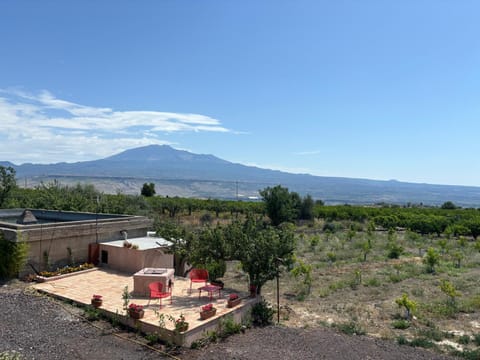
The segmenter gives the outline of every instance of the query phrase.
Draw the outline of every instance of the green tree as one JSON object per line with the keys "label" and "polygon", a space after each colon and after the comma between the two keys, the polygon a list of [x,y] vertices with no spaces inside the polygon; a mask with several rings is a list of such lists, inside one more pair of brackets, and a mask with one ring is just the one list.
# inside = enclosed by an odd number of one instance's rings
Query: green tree
{"label": "green tree", "polygon": [[455,204],[451,201],[447,201],[445,202],[441,205],[441,209],[452,210],[456,209],[457,208]]}
{"label": "green tree", "polygon": [[170,221],[165,222],[156,221],[154,225],[156,230],[156,234],[171,242],[170,250],[175,256],[175,261],[174,265],[175,269],[175,274],[181,276],[185,276],[186,272],[185,269],[191,255],[193,238],[192,234],[186,231],[186,229],[180,225]]}
{"label": "green tree", "polygon": [[262,197],[266,207],[266,211],[272,223],[272,225],[277,226],[284,222],[292,222],[298,218],[301,205],[301,200],[299,195],[295,192],[289,192],[288,188],[278,185],[272,188],[268,187],[259,192]]}
{"label": "green tree", "polygon": [[428,265],[427,266],[427,272],[430,273],[434,273],[435,271],[435,266],[439,263],[440,257],[439,253],[432,247],[429,247],[423,259],[424,264]]}
{"label": "green tree", "polygon": [[314,217],[314,202],[312,198],[308,193],[302,200],[301,205],[300,211],[299,218],[303,220],[312,220]]}
{"label": "green tree", "polygon": [[0,208],[3,206],[10,193],[16,186],[16,181],[15,177],[16,173],[15,169],[12,167],[8,167],[0,166]]}
{"label": "green tree", "polygon": [[144,183],[141,190],[141,195],[146,197],[150,197],[154,196],[156,192],[155,189],[155,184],[153,183]]}
{"label": "green tree", "polygon": [[229,237],[232,251],[232,257],[240,261],[243,269],[249,276],[250,284],[256,286],[257,293],[260,294],[262,286],[268,281],[273,279],[278,276],[279,266],[279,259],[281,259],[284,265],[288,267],[293,263],[293,254],[295,247],[295,238],[292,224],[283,224],[278,227],[274,227],[266,225],[252,216],[248,216],[246,221],[242,223],[236,221],[228,227],[227,233]]}

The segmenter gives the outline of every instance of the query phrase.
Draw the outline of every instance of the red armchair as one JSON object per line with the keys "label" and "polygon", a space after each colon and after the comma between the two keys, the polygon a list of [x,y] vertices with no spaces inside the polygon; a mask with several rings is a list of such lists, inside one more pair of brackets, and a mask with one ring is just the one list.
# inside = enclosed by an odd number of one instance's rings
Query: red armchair
{"label": "red armchair", "polygon": [[160,282],[153,282],[149,284],[150,295],[149,300],[147,305],[149,305],[151,300],[154,299],[159,299],[159,306],[161,309],[162,305],[162,299],[170,297],[170,304],[172,304],[172,286],[167,286],[167,291],[163,291],[163,284]]}
{"label": "red armchair", "polygon": [[192,283],[203,283],[207,285],[209,274],[208,276],[208,271],[204,269],[198,269],[194,268],[189,272],[190,284],[190,293],[192,290]]}

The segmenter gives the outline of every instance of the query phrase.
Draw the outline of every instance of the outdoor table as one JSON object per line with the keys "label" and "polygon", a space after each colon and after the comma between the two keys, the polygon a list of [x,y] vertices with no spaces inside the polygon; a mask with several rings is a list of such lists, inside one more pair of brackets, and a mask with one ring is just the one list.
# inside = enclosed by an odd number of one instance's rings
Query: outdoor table
{"label": "outdoor table", "polygon": [[201,292],[203,291],[207,291],[210,301],[212,300],[213,294],[216,291],[218,291],[218,297],[222,296],[221,295],[221,288],[220,286],[212,285],[211,284],[209,285],[203,286],[199,288],[198,287],[199,293],[199,299],[201,296]]}

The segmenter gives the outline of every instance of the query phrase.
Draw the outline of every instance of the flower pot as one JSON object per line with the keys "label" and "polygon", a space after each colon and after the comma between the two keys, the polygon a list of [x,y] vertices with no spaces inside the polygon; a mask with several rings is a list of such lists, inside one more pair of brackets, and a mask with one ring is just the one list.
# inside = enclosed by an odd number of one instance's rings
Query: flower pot
{"label": "flower pot", "polygon": [[203,311],[200,312],[200,316],[202,320],[204,320],[214,316],[215,315],[217,310],[216,308],[212,308],[211,310]]}
{"label": "flower pot", "polygon": [[91,305],[95,308],[100,308],[98,307],[102,306],[103,300],[101,299],[91,299]]}
{"label": "flower pot", "polygon": [[134,319],[139,319],[143,318],[144,314],[144,310],[138,311],[129,310],[129,316]]}
{"label": "flower pot", "polygon": [[176,331],[180,333],[180,332],[184,332],[188,330],[189,324],[187,323],[176,327]]}
{"label": "flower pot", "polygon": [[237,306],[241,302],[241,298],[237,298],[237,299],[230,300],[230,298],[227,303],[227,307],[230,308]]}

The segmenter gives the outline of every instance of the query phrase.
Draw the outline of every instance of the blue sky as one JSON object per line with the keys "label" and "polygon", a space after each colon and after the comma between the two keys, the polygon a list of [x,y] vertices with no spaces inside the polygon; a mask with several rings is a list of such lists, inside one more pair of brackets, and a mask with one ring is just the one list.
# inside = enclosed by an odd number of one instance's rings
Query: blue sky
{"label": "blue sky", "polygon": [[212,154],[230,161],[270,168],[318,175],[480,186],[480,168],[476,157],[480,154],[480,29],[478,1],[407,0],[399,1],[244,0],[240,1],[118,1],[21,1],[0,1],[0,31],[2,35],[0,65],[0,159],[18,164],[26,162],[45,163],[64,161],[70,162],[102,158],[130,148],[151,144],[166,144],[197,153]]}

